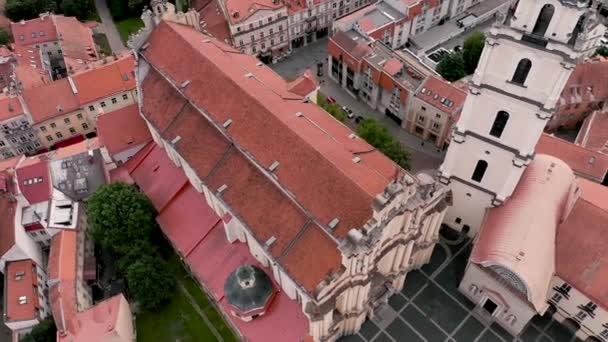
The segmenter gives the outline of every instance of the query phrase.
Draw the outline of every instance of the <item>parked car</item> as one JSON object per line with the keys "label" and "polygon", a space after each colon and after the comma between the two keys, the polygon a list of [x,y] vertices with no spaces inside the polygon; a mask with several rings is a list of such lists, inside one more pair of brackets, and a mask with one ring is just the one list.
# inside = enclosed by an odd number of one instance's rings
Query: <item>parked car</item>
{"label": "parked car", "polygon": [[333,97],[329,96],[327,98],[327,102],[331,104],[337,103],[336,102],[336,101]]}
{"label": "parked car", "polygon": [[359,115],[360,116],[356,116],[355,119],[355,123],[357,123],[357,124],[364,120],[365,119],[364,117]]}
{"label": "parked car", "polygon": [[342,109],[347,115],[347,118],[351,119],[354,118],[355,115],[352,110],[345,106],[343,106]]}

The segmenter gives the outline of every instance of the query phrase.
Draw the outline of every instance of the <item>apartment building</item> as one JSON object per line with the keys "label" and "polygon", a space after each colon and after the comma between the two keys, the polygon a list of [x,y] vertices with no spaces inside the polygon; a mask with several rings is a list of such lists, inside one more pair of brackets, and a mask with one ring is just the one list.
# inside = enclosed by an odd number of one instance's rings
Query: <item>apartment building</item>
{"label": "apartment building", "polygon": [[1,94],[0,97],[0,156],[4,159],[23,154],[32,154],[44,147],[36,135],[32,123],[32,118],[25,109],[21,98],[14,96]]}
{"label": "apartment building", "polygon": [[457,122],[465,100],[467,95],[466,86],[464,83],[456,85],[448,82],[437,76],[429,76],[416,91],[414,96],[410,99],[407,119],[403,127],[409,132],[414,134],[436,146],[437,148],[445,150],[450,143],[452,126]]}
{"label": "apartment building", "polygon": [[354,30],[344,32],[338,31],[328,42],[328,60],[327,65],[329,77],[337,82],[353,96],[361,99],[367,103],[373,108],[381,111],[401,125],[406,119],[408,112],[407,108],[409,100],[427,77],[437,74],[425,65],[415,56],[407,52],[395,51],[380,42],[369,39]]}
{"label": "apartment building", "polygon": [[51,79],[57,79],[73,73],[83,68],[89,63],[96,61],[100,57],[93,39],[91,29],[73,17],[68,17],[47,13],[43,13],[37,18],[16,23],[11,23],[10,27],[15,45],[29,49],[42,61],[42,66]]}

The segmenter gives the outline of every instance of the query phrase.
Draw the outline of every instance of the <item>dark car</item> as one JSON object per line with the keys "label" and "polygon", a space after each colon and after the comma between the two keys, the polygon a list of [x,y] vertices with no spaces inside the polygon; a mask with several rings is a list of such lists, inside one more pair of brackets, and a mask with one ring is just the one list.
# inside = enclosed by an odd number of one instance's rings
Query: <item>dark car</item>
{"label": "dark car", "polygon": [[365,119],[364,117],[359,115],[360,116],[356,116],[355,119],[355,123],[357,123],[357,124],[364,120]]}

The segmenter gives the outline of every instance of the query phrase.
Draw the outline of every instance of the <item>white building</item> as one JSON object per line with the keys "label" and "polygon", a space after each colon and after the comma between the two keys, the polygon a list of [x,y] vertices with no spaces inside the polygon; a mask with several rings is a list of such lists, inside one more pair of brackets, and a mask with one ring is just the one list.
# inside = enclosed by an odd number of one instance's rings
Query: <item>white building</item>
{"label": "white building", "polygon": [[466,99],[461,117],[455,126],[453,137],[444,162],[440,168],[440,182],[449,184],[454,196],[454,206],[448,210],[444,223],[458,230],[467,230],[472,237],[477,233],[487,208],[499,206],[512,194],[523,172],[532,159],[537,142],[556,105],[563,88],[579,58],[592,52],[592,42],[597,34],[603,34],[603,26],[596,21],[593,11],[588,8],[587,1],[572,2],[563,0],[550,0],[542,3],[530,0],[520,0],[515,11],[500,14],[498,24],[491,29],[477,69],[470,85],[470,94]]}

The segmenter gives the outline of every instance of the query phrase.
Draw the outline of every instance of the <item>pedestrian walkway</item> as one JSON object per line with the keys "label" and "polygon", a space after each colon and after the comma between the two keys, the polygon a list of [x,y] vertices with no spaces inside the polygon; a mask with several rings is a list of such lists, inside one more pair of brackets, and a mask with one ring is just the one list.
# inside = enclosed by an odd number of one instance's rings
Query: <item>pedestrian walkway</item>
{"label": "pedestrian walkway", "polygon": [[197,302],[183,284],[179,280],[177,283],[179,290],[189,299],[190,303],[195,310],[203,320],[208,327],[216,338],[218,342],[223,342],[224,340],[212,323],[206,315],[203,310],[207,308],[200,308]]}
{"label": "pedestrian walkway", "polygon": [[105,0],[95,0],[95,5],[102,22],[100,27],[106,35],[108,41],[113,53],[119,53],[127,50],[121,39],[120,35],[117,29],[109,10]]}

